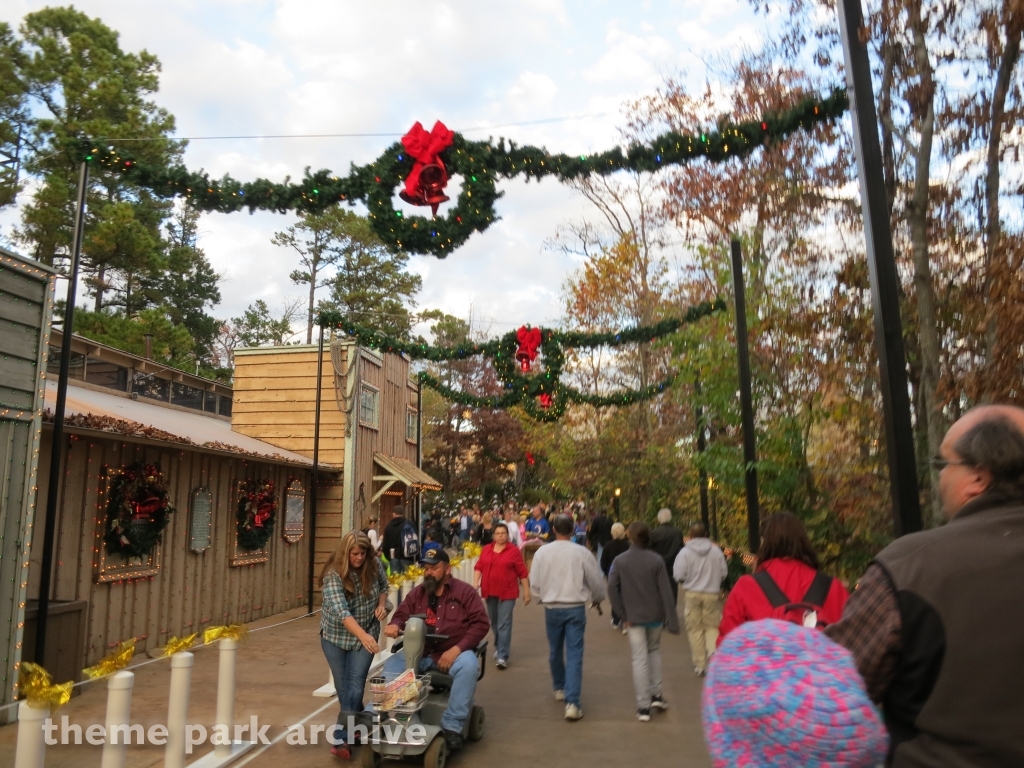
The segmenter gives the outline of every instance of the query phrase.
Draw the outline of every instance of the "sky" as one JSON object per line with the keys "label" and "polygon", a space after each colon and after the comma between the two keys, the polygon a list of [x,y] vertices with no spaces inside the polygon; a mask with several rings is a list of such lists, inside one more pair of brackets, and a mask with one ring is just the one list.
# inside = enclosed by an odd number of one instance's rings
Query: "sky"
{"label": "sky", "polygon": [[[356,2],[333,0],[78,0],[74,6],[120,32],[124,50],[148,50],[162,62],[161,87],[154,99],[176,116],[179,137],[361,133],[390,135],[370,137],[191,140],[185,155],[186,166],[238,179],[300,177],[306,165],[346,173],[351,163],[369,163],[419,119],[428,129],[436,119],[476,140],[502,137],[557,152],[589,153],[620,143],[626,103],[656,90],[670,76],[698,89],[709,76],[705,61],[747,47],[756,48],[769,31],[766,19],[753,13],[747,0],[666,0],[662,1],[480,0]],[[413,256],[409,267],[424,278],[417,306],[473,318],[478,328],[499,333],[523,324],[555,324],[562,317],[559,289],[580,262],[544,245],[562,224],[596,216],[584,200],[553,180],[500,182],[499,221],[442,261],[430,256]],[[223,302],[212,311],[219,317],[236,317],[254,300],[263,298],[275,310],[307,291],[287,278],[296,265],[287,251],[271,244],[271,236],[296,221],[293,214],[210,214],[202,217],[200,245],[222,277]],[[0,4],[0,18],[16,26],[25,13],[45,7],[46,3],[10,0]],[[8,233],[18,214],[9,210],[0,219],[0,232]]]}

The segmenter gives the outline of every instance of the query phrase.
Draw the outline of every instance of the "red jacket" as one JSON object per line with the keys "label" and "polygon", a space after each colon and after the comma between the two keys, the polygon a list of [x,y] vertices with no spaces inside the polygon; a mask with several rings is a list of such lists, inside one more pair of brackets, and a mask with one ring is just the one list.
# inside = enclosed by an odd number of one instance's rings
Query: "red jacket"
{"label": "red jacket", "polygon": [[519,596],[519,581],[528,578],[528,574],[521,551],[509,541],[500,553],[495,552],[493,543],[484,546],[474,568],[481,573],[481,597],[495,597],[501,600],[516,600]]}
{"label": "red jacket", "polygon": [[[744,575],[739,579],[726,600],[719,629],[718,645],[726,635],[742,623],[770,617],[773,612],[772,605],[752,576]],[[816,571],[805,563],[791,558],[772,558],[757,570],[766,570],[785,595],[793,602],[800,602],[810,587]],[[828,624],[836,622],[840,619],[849,594],[839,579],[834,578],[824,605],[819,613],[819,620]]]}
{"label": "red jacket", "polygon": [[[434,619],[436,624],[428,627],[428,633],[448,635],[449,639],[428,644],[429,655],[436,661],[447,650],[457,645],[461,651],[473,650],[488,633],[490,625],[485,606],[475,589],[466,582],[450,577],[439,597],[436,617],[430,616],[427,621]],[[415,586],[398,607],[390,622],[403,630],[410,616],[421,614],[427,616],[430,601],[424,585]]]}

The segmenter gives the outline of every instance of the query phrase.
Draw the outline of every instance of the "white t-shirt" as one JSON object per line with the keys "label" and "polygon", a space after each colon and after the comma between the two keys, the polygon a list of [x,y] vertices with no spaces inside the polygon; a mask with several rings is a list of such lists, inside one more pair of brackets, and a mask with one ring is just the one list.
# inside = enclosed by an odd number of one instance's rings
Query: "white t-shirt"
{"label": "white t-shirt", "polygon": [[503,523],[507,526],[509,533],[510,541],[518,547],[522,547],[522,542],[521,535],[518,523],[513,520]]}
{"label": "white t-shirt", "polygon": [[374,528],[369,528],[367,535],[371,543],[375,550],[378,550],[380,545],[379,542],[379,538],[377,532]]}

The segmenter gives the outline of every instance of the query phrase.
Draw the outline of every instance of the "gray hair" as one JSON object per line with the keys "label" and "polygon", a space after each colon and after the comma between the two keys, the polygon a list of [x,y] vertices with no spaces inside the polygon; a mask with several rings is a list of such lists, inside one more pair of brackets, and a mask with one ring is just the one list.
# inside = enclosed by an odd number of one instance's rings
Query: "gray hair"
{"label": "gray hair", "polygon": [[672,510],[666,507],[659,510],[657,514],[657,520],[659,524],[667,524],[671,522],[672,516]]}
{"label": "gray hair", "polygon": [[970,466],[986,470],[993,476],[987,491],[1017,497],[1024,495],[1024,433],[1005,416],[995,416],[981,421],[962,435],[953,446],[955,453]]}
{"label": "gray hair", "polygon": [[626,529],[624,525],[620,522],[615,522],[611,527],[611,534],[614,539],[624,539],[626,536]]}

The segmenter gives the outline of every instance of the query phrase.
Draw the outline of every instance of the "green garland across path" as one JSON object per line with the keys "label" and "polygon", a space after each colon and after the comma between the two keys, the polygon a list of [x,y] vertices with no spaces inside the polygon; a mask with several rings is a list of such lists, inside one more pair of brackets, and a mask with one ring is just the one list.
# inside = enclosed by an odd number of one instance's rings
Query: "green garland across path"
{"label": "green garland across path", "polygon": [[348,177],[339,177],[324,169],[311,174],[308,167],[302,181],[277,183],[263,179],[242,183],[226,175],[219,180],[181,166],[153,167],[138,162],[128,153],[83,138],[76,149],[79,157],[105,169],[129,175],[133,182],[161,197],[186,196],[198,210],[225,212],[266,210],[316,212],[341,202],[365,202],[375,231],[388,247],[413,253],[428,253],[442,258],[465,243],[473,232],[484,232],[497,217],[493,206],[502,193],[496,189],[496,179],[511,179],[521,175],[535,179],[553,175],[564,181],[627,170],[648,172],[702,158],[717,162],[748,155],[759,147],[822,123],[833,121],[847,111],[850,103],[845,89],[836,88],[826,97],[806,96],[790,108],[763,115],[761,119],[746,121],[691,135],[669,132],[658,136],[648,145],[637,144],[590,155],[551,154],[538,147],[471,141],[456,133],[451,147],[439,153],[450,175],[462,176],[462,189],[457,201],[441,217],[407,216],[393,206],[394,191],[411,171],[414,163],[401,143],[395,143],[370,165],[352,166]]}
{"label": "green garland across path", "polygon": [[364,346],[387,352],[405,354],[412,359],[436,362],[453,361],[479,355],[489,358],[505,391],[498,395],[480,396],[454,390],[427,372],[419,372],[418,379],[450,401],[473,407],[502,409],[520,404],[532,418],[543,421],[557,421],[570,403],[588,404],[599,407],[614,405],[624,406],[652,398],[674,384],[678,374],[673,374],[656,384],[640,389],[629,389],[606,395],[585,394],[561,382],[566,349],[584,349],[604,346],[615,347],[631,343],[649,343],[676,332],[685,325],[726,309],[725,300],[718,299],[691,307],[681,318],[666,319],[654,325],[632,327],[613,332],[588,333],[540,328],[538,352],[543,359],[543,370],[531,375],[521,369],[517,354],[521,348],[518,331],[511,331],[499,338],[480,343],[467,342],[459,345],[439,346],[412,342],[349,322],[338,312],[321,312],[317,319],[318,326],[338,328]]}

